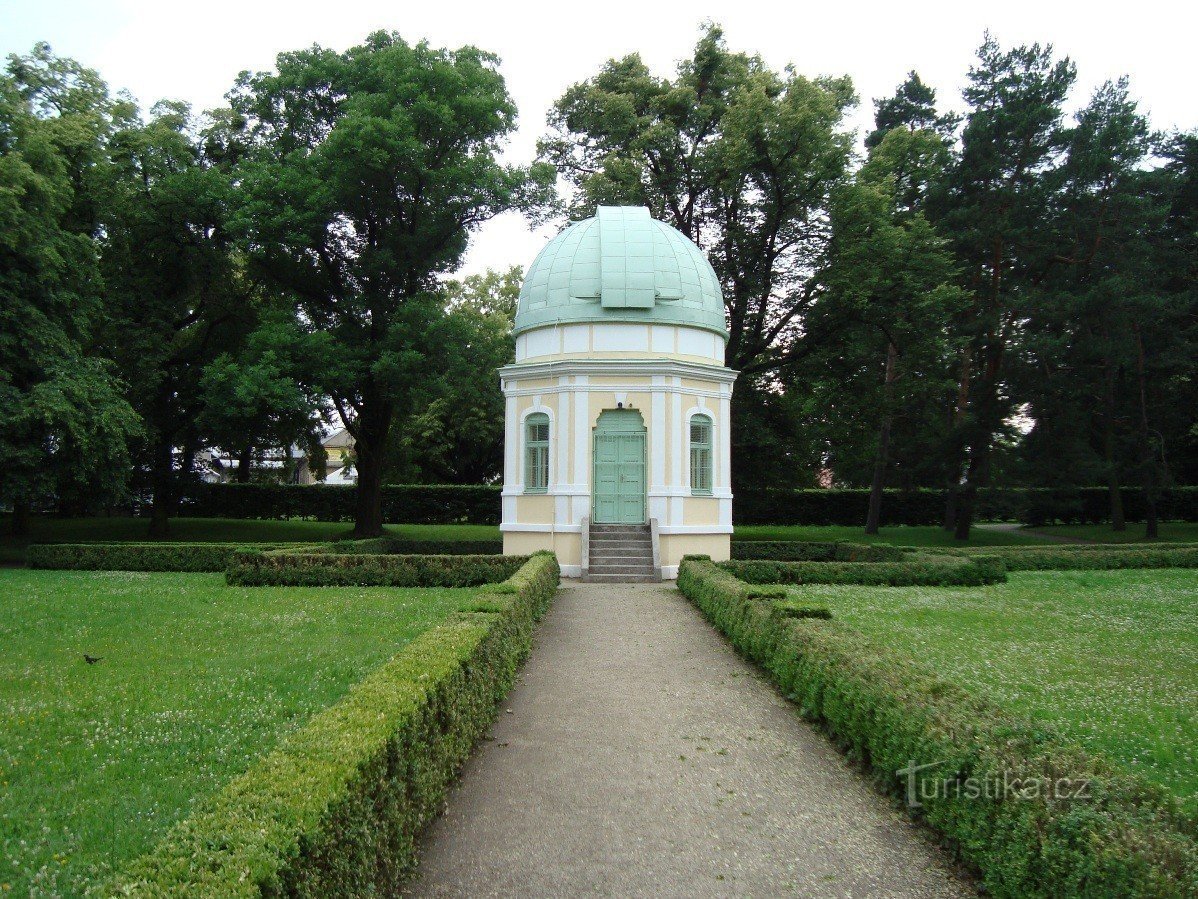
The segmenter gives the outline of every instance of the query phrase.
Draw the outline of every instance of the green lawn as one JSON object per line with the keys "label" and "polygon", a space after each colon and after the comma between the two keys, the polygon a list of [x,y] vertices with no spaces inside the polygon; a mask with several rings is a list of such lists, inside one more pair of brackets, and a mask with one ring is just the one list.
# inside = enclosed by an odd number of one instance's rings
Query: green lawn
{"label": "green lawn", "polygon": [[[347,535],[352,526],[345,522],[323,522],[300,520],[269,520],[178,518],[171,521],[171,539],[184,542],[308,542],[328,540]],[[10,535],[8,519],[6,515],[0,522],[0,564],[21,564],[25,546],[29,542],[143,541],[148,539],[149,519],[128,517],[65,519],[48,516],[35,517],[29,540],[15,541]],[[446,539],[477,540],[500,539],[501,535],[497,525],[387,525],[385,531],[392,536],[413,539],[439,540]]]}
{"label": "green lawn", "polygon": [[[1143,523],[1129,523],[1123,532],[1114,532],[1109,524],[1085,525],[1060,525],[1035,528],[1035,533],[1079,538],[1106,543],[1136,543],[1145,542],[1145,527]],[[1159,524],[1159,540],[1171,542],[1198,542],[1198,522],[1164,522]]]}
{"label": "green lawn", "polygon": [[888,645],[907,652],[948,679],[988,697],[1011,710],[1054,725],[1072,737],[1173,790],[1192,813],[1198,813],[1198,597],[1198,570],[1157,570],[1038,572],[1011,573],[1009,583],[975,588],[880,588],[814,585],[786,588],[794,598],[827,604],[835,616]]}
{"label": "green lawn", "polygon": [[[221,574],[32,571],[0,569],[0,855],[0,887],[22,895],[78,895],[82,885],[148,848],[167,827],[323,707],[418,634],[474,598],[476,590],[331,588],[229,588]],[[95,665],[85,664],[84,652],[104,659]]]}
{"label": "green lawn", "polygon": [[952,533],[936,526],[901,526],[883,527],[877,536],[866,536],[861,527],[845,526],[741,526],[735,528],[734,539],[752,540],[805,541],[848,541],[860,543],[880,543],[916,546],[990,546],[1046,543],[1045,539],[1027,531],[998,531],[975,526],[971,530],[971,537],[968,543],[962,544],[954,539]]}

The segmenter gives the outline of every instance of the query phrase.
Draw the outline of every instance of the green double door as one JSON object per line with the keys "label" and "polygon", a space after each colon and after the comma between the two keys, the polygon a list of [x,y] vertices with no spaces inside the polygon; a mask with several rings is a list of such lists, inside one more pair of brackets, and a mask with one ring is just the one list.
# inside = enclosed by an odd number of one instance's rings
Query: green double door
{"label": "green double door", "polygon": [[601,414],[594,432],[594,474],[593,521],[598,524],[643,524],[646,520],[646,433],[642,418],[636,410],[608,410]]}

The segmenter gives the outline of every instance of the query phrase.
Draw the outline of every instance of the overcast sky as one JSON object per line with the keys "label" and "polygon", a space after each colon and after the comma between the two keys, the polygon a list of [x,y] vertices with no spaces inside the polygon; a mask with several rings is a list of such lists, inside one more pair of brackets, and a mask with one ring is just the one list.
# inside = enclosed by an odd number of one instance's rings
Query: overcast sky
{"label": "overcast sky", "polygon": [[[98,70],[114,89],[128,89],[147,107],[159,98],[183,99],[200,111],[218,104],[240,70],[271,68],[277,52],[318,43],[341,51],[376,29],[398,30],[409,42],[424,38],[439,46],[477,45],[501,55],[502,71],[520,111],[520,126],[507,151],[511,161],[529,161],[544,127],[544,112],[569,84],[592,75],[607,58],[637,51],[658,74],[668,74],[694,44],[700,23],[708,18],[723,24],[730,48],[758,52],[776,68],[791,63],[803,74],[850,74],[862,101],[851,123],[861,130],[871,122],[872,98],[888,95],[912,67],[937,89],[942,105],[959,108],[962,80],[987,28],[1004,44],[1049,42],[1077,63],[1079,78],[1073,106],[1081,105],[1100,82],[1126,73],[1154,128],[1198,128],[1198,66],[1193,45],[1198,10],[1192,0],[1128,3],[1008,0],[1000,4],[956,2],[801,2],[614,0],[584,3],[461,2],[429,0],[412,3],[371,0],[248,0],[181,3],[170,0],[0,0],[0,51],[25,53],[38,39]],[[553,229],[531,233],[518,215],[494,220],[473,237],[465,270],[529,263]]]}

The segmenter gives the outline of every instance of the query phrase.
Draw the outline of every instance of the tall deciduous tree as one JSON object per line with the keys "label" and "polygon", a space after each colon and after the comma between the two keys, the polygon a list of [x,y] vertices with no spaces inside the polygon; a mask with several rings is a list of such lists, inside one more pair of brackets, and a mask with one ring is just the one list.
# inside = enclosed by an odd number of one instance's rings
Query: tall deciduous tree
{"label": "tall deciduous tree", "polygon": [[194,458],[204,441],[199,426],[203,405],[202,377],[206,365],[241,342],[252,319],[250,288],[239,275],[227,223],[232,189],[227,170],[207,158],[195,123],[186,104],[167,102],[156,104],[147,122],[134,121],[115,133],[110,143],[113,177],[105,203],[102,263],[109,303],[104,335],[106,346],[130,386],[130,398],[146,423],[147,436],[142,460],[153,494],[150,534],[165,538],[178,496],[180,477],[191,473]]}
{"label": "tall deciduous tree", "polygon": [[115,499],[123,493],[130,473],[129,442],[139,431],[137,416],[124,398],[110,365],[94,353],[94,334],[105,312],[95,241],[98,228],[96,192],[106,170],[105,145],[118,121],[129,113],[128,104],[113,101],[99,75],[73,61],[54,56],[47,44],[39,44],[28,57],[11,57],[0,81],[0,499],[14,506],[13,530],[24,533],[32,504],[53,499],[69,506],[85,499]]}
{"label": "tall deciduous tree", "polygon": [[317,47],[278,56],[277,71],[242,76],[231,96],[233,111],[244,119],[247,154],[239,169],[245,198],[239,217],[256,273],[295,298],[300,319],[309,329],[326,333],[329,348],[312,386],[331,397],[356,446],[358,485],[355,531],[362,536],[382,533],[381,480],[390,430],[410,413],[421,381],[435,366],[432,327],[442,312],[434,278],[459,264],[471,229],[504,210],[533,208],[549,200],[553,172],[545,165],[531,169],[499,164],[500,141],[515,128],[515,110],[493,56],[470,46],[453,51],[406,43],[397,35],[379,32],[343,54]]}
{"label": "tall deciduous tree", "polygon": [[696,242],[709,256],[723,287],[730,333],[725,361],[748,376],[775,371],[797,361],[811,344],[803,318],[816,299],[829,236],[828,211],[831,192],[847,170],[853,136],[844,128],[844,116],[856,101],[848,77],[807,78],[791,70],[774,72],[759,57],[729,51],[718,26],[708,25],[690,58],[681,62],[673,79],[654,76],[637,54],[610,61],[592,78],[568,88],[550,114],[551,133],[541,142],[541,152],[575,189],[573,212],[586,215],[600,203],[641,204]]}
{"label": "tall deciduous tree", "polygon": [[502,475],[504,428],[504,403],[497,370],[514,359],[513,322],[522,279],[522,268],[514,267],[502,272],[493,270],[444,283],[441,291],[446,311],[438,326],[437,345],[441,347],[436,373],[430,372],[424,383],[424,395],[403,431],[396,434],[388,472],[390,478],[407,482],[476,484],[496,482]]}

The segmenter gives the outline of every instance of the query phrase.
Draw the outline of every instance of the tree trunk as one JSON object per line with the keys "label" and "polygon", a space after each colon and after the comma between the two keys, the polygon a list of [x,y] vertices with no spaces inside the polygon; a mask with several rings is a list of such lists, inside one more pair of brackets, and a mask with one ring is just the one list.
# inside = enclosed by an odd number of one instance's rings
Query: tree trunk
{"label": "tree trunk", "polygon": [[152,462],[151,481],[153,496],[149,536],[154,539],[165,539],[169,537],[170,530],[169,523],[173,494],[172,449],[170,440],[163,437],[158,440]]}
{"label": "tree trunk", "polygon": [[871,484],[868,509],[864,532],[868,535],[876,535],[879,530],[882,499],[886,472],[888,465],[893,417],[893,384],[896,377],[897,348],[893,342],[888,342],[884,380],[884,409],[879,431],[878,444]]}
{"label": "tree trunk", "polygon": [[961,454],[961,432],[967,417],[972,371],[972,354],[968,348],[963,348],[960,353],[961,363],[957,397],[951,425],[950,469],[946,487],[946,498],[943,530],[954,531],[959,519],[959,505]]}
{"label": "tree trunk", "polygon": [[1121,492],[1121,487],[1117,463],[1115,456],[1115,426],[1116,410],[1114,366],[1108,357],[1105,361],[1105,382],[1103,442],[1104,458],[1107,471],[1107,478],[1112,526],[1113,531],[1120,532],[1127,530]]}
{"label": "tree trunk", "polygon": [[22,500],[18,500],[13,502],[13,510],[10,527],[12,536],[19,538],[27,537],[30,533],[31,515],[30,502]]}
{"label": "tree trunk", "polygon": [[361,414],[356,421],[355,450],[357,474],[357,482],[354,536],[360,538],[380,537],[383,533],[383,518],[381,508],[381,481],[386,443],[393,417],[393,408],[388,404],[364,401]]}
{"label": "tree trunk", "polygon": [[1159,539],[1157,500],[1157,451],[1153,444],[1147,409],[1146,392],[1145,356],[1141,331],[1137,323],[1133,325],[1137,349],[1137,375],[1139,398],[1141,454],[1145,500],[1145,538],[1151,540]]}
{"label": "tree trunk", "polygon": [[238,467],[235,476],[236,483],[249,483],[251,471],[252,447],[245,447],[238,455]]}

